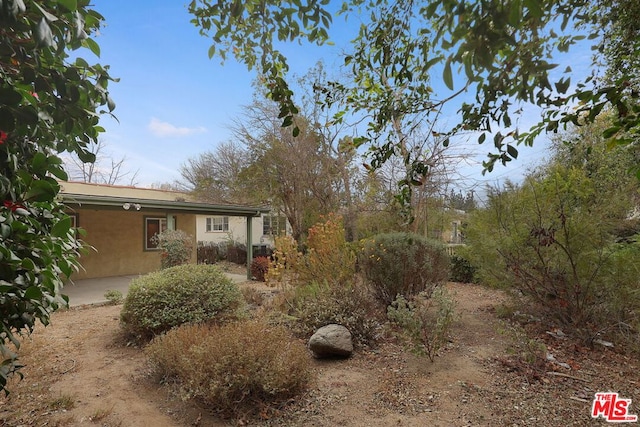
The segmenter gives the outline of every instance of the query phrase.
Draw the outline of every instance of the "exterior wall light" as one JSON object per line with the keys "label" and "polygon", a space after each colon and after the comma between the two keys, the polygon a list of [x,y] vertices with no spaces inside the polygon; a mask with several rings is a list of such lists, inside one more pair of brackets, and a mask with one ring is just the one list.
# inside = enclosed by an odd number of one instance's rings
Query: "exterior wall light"
{"label": "exterior wall light", "polygon": [[124,203],[122,206],[124,210],[128,210],[132,207],[137,211],[139,211],[141,209],[141,205],[136,203],[132,204],[127,202],[128,203]]}

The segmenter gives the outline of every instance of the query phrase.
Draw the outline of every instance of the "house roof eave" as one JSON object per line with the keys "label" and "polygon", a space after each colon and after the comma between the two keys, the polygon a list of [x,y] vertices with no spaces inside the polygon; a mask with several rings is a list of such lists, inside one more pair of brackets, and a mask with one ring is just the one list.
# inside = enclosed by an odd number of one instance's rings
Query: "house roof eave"
{"label": "house roof eave", "polygon": [[193,202],[160,200],[137,198],[106,196],[64,193],[62,196],[63,203],[71,207],[91,207],[105,209],[124,209],[123,205],[128,203],[132,206],[138,205],[141,209],[135,209],[140,211],[157,210],[169,210],[173,212],[200,214],[234,216],[253,217],[257,217],[264,213],[270,212],[270,209],[266,207],[242,206],[234,205],[216,205],[207,203]]}

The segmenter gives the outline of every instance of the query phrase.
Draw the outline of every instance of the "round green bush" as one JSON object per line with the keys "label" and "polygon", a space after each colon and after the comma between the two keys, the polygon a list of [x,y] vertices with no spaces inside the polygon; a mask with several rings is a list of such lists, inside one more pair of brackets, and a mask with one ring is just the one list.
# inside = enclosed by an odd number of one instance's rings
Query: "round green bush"
{"label": "round green bush", "polygon": [[165,269],[136,278],[132,281],[120,315],[121,324],[125,332],[140,341],[148,340],[174,327],[187,323],[196,323],[214,320],[221,321],[230,317],[234,317],[243,300],[242,295],[237,285],[215,266],[187,264]]}
{"label": "round green bush", "polygon": [[450,269],[450,261],[444,246],[439,242],[428,239],[413,233],[387,233],[378,235],[365,241],[359,255],[359,267],[365,279],[371,287],[378,300],[386,305],[390,304],[400,295],[409,298],[422,293],[428,298],[436,287],[448,280]]}
{"label": "round green bush", "polygon": [[453,255],[451,258],[451,273],[450,280],[454,282],[468,283],[472,283],[474,280],[476,269],[464,256],[458,255]]}

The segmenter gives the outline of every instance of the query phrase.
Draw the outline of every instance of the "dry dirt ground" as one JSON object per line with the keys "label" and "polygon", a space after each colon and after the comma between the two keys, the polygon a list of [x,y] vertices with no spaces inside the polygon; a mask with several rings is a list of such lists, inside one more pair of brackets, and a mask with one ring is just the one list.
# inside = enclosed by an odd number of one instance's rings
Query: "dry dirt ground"
{"label": "dry dirt ground", "polygon": [[[508,301],[502,293],[475,285],[451,283],[447,286],[456,299],[458,318],[450,333],[450,341],[433,362],[406,351],[400,343],[389,342],[373,350],[361,351],[348,360],[313,361],[317,378],[306,394],[270,418],[222,420],[196,404],[183,402],[166,387],[152,382],[141,349],[125,346],[119,332],[118,319],[121,306],[88,307],[55,313],[49,328],[40,327],[21,349],[24,381],[10,383],[11,395],[7,398],[0,396],[0,426],[226,426],[230,425],[289,426],[554,426],[604,424],[603,420],[592,420],[589,414],[595,391],[615,391],[634,402],[630,413],[640,413],[640,365],[637,360],[606,348],[588,349],[539,327],[533,322],[523,326],[512,326],[497,316],[507,313]],[[533,364],[522,361],[537,354],[543,357]],[[555,361],[545,360],[547,353],[553,355]]]}

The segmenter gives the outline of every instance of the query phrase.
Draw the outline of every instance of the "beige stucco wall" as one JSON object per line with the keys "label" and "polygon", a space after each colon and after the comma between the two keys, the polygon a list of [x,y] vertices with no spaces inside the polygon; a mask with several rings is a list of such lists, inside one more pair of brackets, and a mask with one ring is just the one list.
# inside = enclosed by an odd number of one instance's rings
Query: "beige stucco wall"
{"label": "beige stucco wall", "polygon": [[[79,209],[72,213],[77,213],[78,226],[86,231],[86,235],[81,239],[94,248],[80,258],[84,271],[74,274],[72,278],[76,280],[88,278],[142,274],[158,270],[160,266],[160,251],[145,251],[144,246],[144,220],[145,216],[158,217],[163,217],[172,212],[156,211],[131,211],[117,210]],[[177,228],[195,237],[196,233],[196,219],[194,214],[175,214]],[[195,249],[191,261],[196,262]]]}

